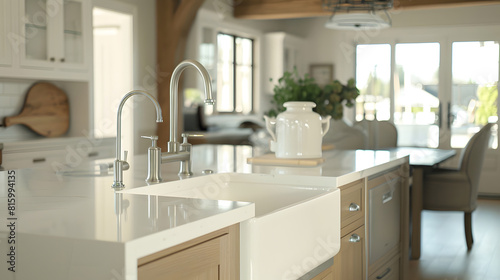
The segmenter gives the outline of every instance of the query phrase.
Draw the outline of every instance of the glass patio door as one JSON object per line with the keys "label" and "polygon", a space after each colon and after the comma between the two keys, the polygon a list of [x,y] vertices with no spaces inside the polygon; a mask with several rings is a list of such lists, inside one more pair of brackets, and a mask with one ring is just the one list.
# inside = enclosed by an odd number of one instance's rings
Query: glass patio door
{"label": "glass patio door", "polygon": [[[499,43],[492,41],[473,41],[469,42],[454,42],[452,45],[452,80],[451,101],[447,105],[448,114],[446,120],[446,129],[450,131],[451,135],[451,148],[463,148],[474,134],[479,131],[482,126],[489,122],[496,123],[498,119],[497,101],[498,97],[499,61]],[[498,148],[497,126],[495,126],[492,131],[489,147],[494,149]]]}
{"label": "glass patio door", "polygon": [[395,45],[394,91],[394,123],[398,130],[398,145],[402,146],[439,147],[439,123],[440,97],[438,93],[440,64],[440,43],[405,43]]}
{"label": "glass patio door", "polygon": [[[356,103],[356,122],[363,119],[374,120],[392,120],[398,129],[398,145],[437,148],[463,148],[475,133],[488,122],[494,123],[498,122],[498,109],[499,43],[492,41],[468,41],[466,42],[436,42],[358,45],[356,49],[356,81],[361,94]],[[494,126],[489,148],[497,149],[498,145],[497,126]]]}

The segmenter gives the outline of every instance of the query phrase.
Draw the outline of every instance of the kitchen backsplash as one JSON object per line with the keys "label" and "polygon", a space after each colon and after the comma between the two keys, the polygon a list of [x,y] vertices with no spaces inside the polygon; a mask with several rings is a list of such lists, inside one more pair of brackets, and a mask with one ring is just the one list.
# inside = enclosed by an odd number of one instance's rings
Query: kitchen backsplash
{"label": "kitchen backsplash", "polygon": [[[2,124],[5,117],[18,115],[21,111],[24,103],[25,97],[30,87],[36,81],[26,80],[18,80],[14,81],[10,80],[0,80],[0,120]],[[22,125],[13,125],[9,127],[0,127],[0,142],[7,142],[20,139],[24,140],[35,139],[39,137],[28,128]]]}

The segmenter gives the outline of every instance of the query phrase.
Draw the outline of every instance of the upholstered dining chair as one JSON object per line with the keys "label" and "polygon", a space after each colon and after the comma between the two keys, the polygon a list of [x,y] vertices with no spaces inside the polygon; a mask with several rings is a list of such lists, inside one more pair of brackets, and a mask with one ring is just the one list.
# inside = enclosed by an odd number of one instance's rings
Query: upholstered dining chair
{"label": "upholstered dining chair", "polygon": [[468,250],[471,250],[473,244],[472,225],[472,212],[477,208],[477,201],[479,181],[482,168],[483,160],[488,144],[491,128],[493,124],[490,123],[485,126],[471,138],[462,152],[458,170],[441,169],[437,168],[424,176],[423,189],[423,209],[427,210],[448,211],[464,211],[464,222],[466,241]]}
{"label": "upholstered dining chair", "polygon": [[364,119],[364,120],[355,123],[353,127],[360,129],[365,135],[365,149],[381,149],[388,148],[397,147],[398,135],[397,129],[395,125],[388,121],[381,121],[375,120],[373,121]]}

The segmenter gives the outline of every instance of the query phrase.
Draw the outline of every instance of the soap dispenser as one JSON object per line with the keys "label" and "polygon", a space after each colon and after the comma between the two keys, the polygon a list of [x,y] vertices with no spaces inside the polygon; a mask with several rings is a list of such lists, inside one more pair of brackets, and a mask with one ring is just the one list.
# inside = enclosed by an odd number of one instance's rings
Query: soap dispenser
{"label": "soap dispenser", "polygon": [[158,136],[140,136],[143,138],[150,139],[152,142],[152,146],[148,148],[148,174],[146,180],[147,183],[158,183],[162,181],[160,169],[161,169],[161,149],[157,145]]}

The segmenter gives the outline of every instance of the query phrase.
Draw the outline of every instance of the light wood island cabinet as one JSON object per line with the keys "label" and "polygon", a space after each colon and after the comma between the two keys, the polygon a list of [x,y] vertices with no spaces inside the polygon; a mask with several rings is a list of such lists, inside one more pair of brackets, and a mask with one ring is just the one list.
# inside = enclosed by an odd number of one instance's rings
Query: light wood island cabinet
{"label": "light wood island cabinet", "polygon": [[341,250],[334,258],[334,264],[331,268],[334,280],[381,279],[385,280],[400,279],[408,279],[409,244],[409,180],[408,165],[404,164],[398,168],[350,183],[340,187],[341,191]]}
{"label": "light wood island cabinet", "polygon": [[200,280],[230,280],[239,279],[239,223],[173,247],[139,259],[138,264],[138,280],[144,280],[167,279]]}
{"label": "light wood island cabinet", "polygon": [[365,178],[341,187],[341,245],[340,252],[334,257],[333,274],[335,280],[346,279],[358,280],[365,279],[365,229],[364,225],[365,199]]}

